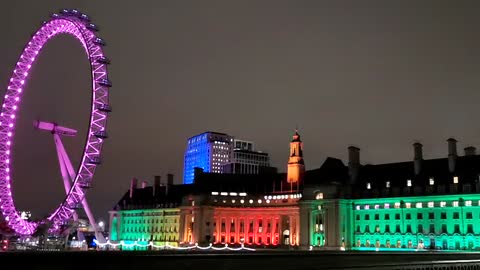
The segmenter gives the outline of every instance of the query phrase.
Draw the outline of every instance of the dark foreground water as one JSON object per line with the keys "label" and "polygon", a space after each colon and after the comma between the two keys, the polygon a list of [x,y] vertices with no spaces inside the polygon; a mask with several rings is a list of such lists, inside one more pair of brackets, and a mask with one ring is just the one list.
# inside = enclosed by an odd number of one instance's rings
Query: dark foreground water
{"label": "dark foreground water", "polygon": [[437,263],[452,263],[469,261],[480,264],[480,253],[421,252],[415,253],[390,253],[340,252],[310,251],[280,251],[238,252],[231,253],[225,252],[200,252],[196,251],[180,252],[119,252],[93,251],[79,252],[74,251],[70,252],[6,252],[0,253],[0,269],[24,269],[28,270],[39,269],[59,270],[76,269],[88,270],[92,269],[113,270],[131,269],[138,270],[177,270],[196,269],[215,270],[220,269],[243,270],[323,269],[393,269],[397,266],[423,264],[427,267]]}

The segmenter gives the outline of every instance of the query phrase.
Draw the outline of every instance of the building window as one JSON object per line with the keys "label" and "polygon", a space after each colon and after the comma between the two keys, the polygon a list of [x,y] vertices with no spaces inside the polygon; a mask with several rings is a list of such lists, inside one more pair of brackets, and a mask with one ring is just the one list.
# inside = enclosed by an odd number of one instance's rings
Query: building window
{"label": "building window", "polygon": [[360,233],[360,227],[361,226],[357,225],[356,230],[357,233]]}
{"label": "building window", "polygon": [[408,224],[406,229],[406,233],[412,233],[411,225],[409,224]]}
{"label": "building window", "polygon": [[386,184],[386,188],[390,188],[390,181],[387,181]]}
{"label": "building window", "polygon": [[429,218],[430,220],[434,219],[434,212],[429,212],[428,216],[429,214]]}
{"label": "building window", "polygon": [[323,193],[320,192],[316,194],[316,200],[320,200],[323,199],[324,195],[323,197]]}
{"label": "building window", "polygon": [[460,226],[457,224],[455,224],[454,227],[454,233],[458,233],[459,235],[460,231]]}
{"label": "building window", "polygon": [[367,184],[367,189],[371,189],[371,183],[369,181]]}
{"label": "building window", "polygon": [[356,215],[356,220],[360,220],[360,215]]}
{"label": "building window", "polygon": [[411,208],[411,203],[405,203],[406,208]]}
{"label": "building window", "polygon": [[379,220],[379,214],[375,214],[375,220]]}
{"label": "building window", "polygon": [[440,201],[440,207],[445,207],[446,206],[446,202],[442,201],[441,203]]}
{"label": "building window", "polygon": [[423,233],[423,225],[421,224],[419,224],[417,228],[417,233]]}
{"label": "building window", "polygon": [[390,220],[390,215],[389,214],[385,214],[385,220]]}
{"label": "building window", "polygon": [[395,218],[396,220],[400,220],[400,215],[398,212],[396,215],[395,213]]}
{"label": "building window", "polygon": [[409,180],[407,180],[407,186],[410,187],[412,186],[412,182],[409,178]]}
{"label": "building window", "polygon": [[459,219],[459,213],[458,212],[454,212],[453,215],[453,219]]}
{"label": "building window", "polygon": [[465,206],[472,206],[472,201],[471,200],[467,200],[466,202],[465,200]]}
{"label": "building window", "polygon": [[434,185],[434,178],[430,178],[429,180],[429,184],[432,185]]}
{"label": "building window", "polygon": [[406,214],[406,219],[409,220],[411,219],[411,214],[409,213]]}
{"label": "building window", "polygon": [[386,233],[390,233],[390,226],[389,225],[385,225],[385,231]]}
{"label": "building window", "polygon": [[472,219],[473,217],[473,216],[472,212],[467,212],[466,215],[466,219]]}
{"label": "building window", "polygon": [[458,180],[458,176],[454,176],[453,178],[453,182],[454,184],[458,184],[459,178]]}
{"label": "building window", "polygon": [[428,202],[428,206],[429,208],[433,208],[434,206],[434,202]]}
{"label": "building window", "polygon": [[458,207],[459,206],[459,202],[458,201],[454,201],[453,203],[453,207]]}
{"label": "building window", "polygon": [[423,214],[421,213],[417,213],[417,219],[423,219]]}
{"label": "building window", "polygon": [[416,208],[422,208],[423,206],[424,205],[420,202],[419,202],[417,203],[416,204]]}
{"label": "building window", "polygon": [[446,224],[442,224],[441,229],[441,233],[447,233],[447,225]]}
{"label": "building window", "polygon": [[473,225],[472,224],[468,224],[467,227],[467,233],[472,234],[474,234],[473,227]]}
{"label": "building window", "polygon": [[400,204],[401,203],[397,202],[394,204],[394,208],[400,208]]}
{"label": "building window", "polygon": [[370,219],[368,213],[367,215],[366,213],[364,221],[365,220],[369,220]]}
{"label": "building window", "polygon": [[435,225],[434,224],[430,224],[429,229],[429,233],[435,234]]}
{"label": "building window", "polygon": [[401,233],[400,224],[399,226],[397,223],[396,228],[394,233]]}
{"label": "building window", "polygon": [[447,217],[447,216],[446,212],[442,212],[441,215],[441,219],[446,219]]}

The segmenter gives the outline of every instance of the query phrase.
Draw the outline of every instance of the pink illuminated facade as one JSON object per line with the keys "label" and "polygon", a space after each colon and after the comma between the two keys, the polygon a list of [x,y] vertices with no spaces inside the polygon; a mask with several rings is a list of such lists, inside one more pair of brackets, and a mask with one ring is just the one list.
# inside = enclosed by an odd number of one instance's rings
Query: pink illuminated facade
{"label": "pink illuminated facade", "polygon": [[180,239],[182,243],[211,242],[215,244],[236,244],[273,246],[282,245],[299,245],[299,209],[296,205],[296,200],[292,200],[289,204],[276,201],[270,202],[268,206],[260,206],[259,199],[254,205],[241,207],[232,203],[214,207],[197,207],[182,208],[181,215],[184,220],[180,233]]}

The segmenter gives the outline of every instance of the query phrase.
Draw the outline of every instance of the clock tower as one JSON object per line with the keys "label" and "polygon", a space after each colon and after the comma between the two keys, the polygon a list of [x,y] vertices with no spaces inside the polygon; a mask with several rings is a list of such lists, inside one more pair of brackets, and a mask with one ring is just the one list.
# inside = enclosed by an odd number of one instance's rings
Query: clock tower
{"label": "clock tower", "polygon": [[287,182],[293,184],[298,184],[302,183],[305,170],[305,167],[303,157],[303,144],[298,133],[298,130],[296,130],[292,140],[290,143],[290,153],[288,163],[287,178]]}

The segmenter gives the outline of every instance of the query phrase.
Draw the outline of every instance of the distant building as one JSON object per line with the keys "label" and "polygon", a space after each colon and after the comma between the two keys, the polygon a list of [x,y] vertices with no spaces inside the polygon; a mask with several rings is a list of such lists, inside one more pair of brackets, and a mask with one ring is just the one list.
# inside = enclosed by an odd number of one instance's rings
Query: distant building
{"label": "distant building", "polygon": [[234,147],[232,152],[230,155],[230,161],[222,166],[222,173],[239,174],[259,174],[268,172],[272,172],[272,168],[270,166],[270,159],[268,153],[264,153],[259,151],[255,151],[255,146],[253,142],[244,140],[234,139]]}
{"label": "distant building", "polygon": [[270,167],[270,161],[268,153],[264,153],[259,151],[255,151],[255,144],[251,141],[236,139],[232,136],[223,133],[213,132],[206,132],[192,137],[188,139],[184,159],[184,173],[183,184],[192,184],[194,179],[195,171],[196,167],[207,173],[253,174],[270,173],[276,173],[276,168]]}
{"label": "distant building", "polygon": [[233,148],[233,137],[224,133],[212,132],[206,132],[189,138],[187,142],[187,146],[184,157],[184,173],[183,184],[192,184],[194,179],[194,170],[197,167],[202,169],[206,172],[219,173],[221,172],[222,165],[229,162],[231,153]]}
{"label": "distant building", "polygon": [[250,141],[242,140],[238,139],[234,139],[233,148],[234,150],[238,150],[253,151],[255,150],[255,146],[254,142]]}

